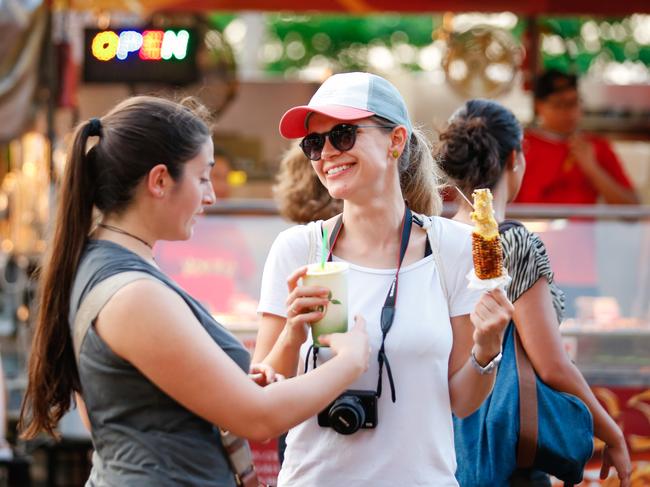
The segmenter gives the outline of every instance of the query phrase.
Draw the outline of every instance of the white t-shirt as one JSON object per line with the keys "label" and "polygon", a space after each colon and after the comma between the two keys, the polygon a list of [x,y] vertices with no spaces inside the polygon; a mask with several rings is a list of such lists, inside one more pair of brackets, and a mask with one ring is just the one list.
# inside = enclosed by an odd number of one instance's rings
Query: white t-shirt
{"label": "white t-shirt", "polygon": [[[385,348],[395,382],[397,401],[392,403],[387,374],[384,367],[382,396],[378,400],[378,426],[374,429],[362,429],[351,435],[342,435],[329,428],[320,427],[315,416],[292,429],[288,435],[284,463],[280,472],[278,486],[369,486],[377,487],[412,486],[458,486],[454,476],[456,465],[448,384],[448,362],[452,344],[452,332],[449,317],[470,314],[480,296],[480,292],[468,290],[465,276],[472,267],[470,226],[435,216],[432,221],[443,269],[444,280],[449,298],[449,308],[443,292],[433,255],[401,268],[395,318],[386,339]],[[381,309],[395,274],[395,269],[376,269],[350,264],[348,306],[350,326],[356,313],[365,317],[373,354],[368,369],[349,389],[376,390],[379,370],[376,355],[381,345],[380,317]],[[287,277],[297,268],[310,262],[310,232],[321,228],[321,221],[290,228],[279,235],[272,246],[265,265],[258,311],[286,317]],[[312,338],[302,346],[299,373],[303,372],[305,355]],[[318,356],[319,365],[332,356],[328,349],[321,349]],[[320,251],[315,251],[316,263],[320,258]]]}

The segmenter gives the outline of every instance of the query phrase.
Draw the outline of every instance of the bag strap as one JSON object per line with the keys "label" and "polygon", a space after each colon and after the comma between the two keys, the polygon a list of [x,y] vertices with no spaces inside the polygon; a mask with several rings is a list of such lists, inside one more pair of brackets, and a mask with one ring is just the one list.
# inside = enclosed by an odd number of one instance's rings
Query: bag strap
{"label": "bag strap", "polygon": [[100,312],[113,295],[123,287],[132,282],[142,279],[157,280],[152,276],[146,272],[130,271],[116,274],[105,279],[93,287],[83,300],[78,309],[75,317],[73,331],[73,342],[76,360],[78,366],[81,346],[90,326],[95,320]]}
{"label": "bag strap", "polygon": [[[538,410],[536,376],[534,369],[520,339],[514,322],[512,322],[514,347],[518,379],[519,393],[519,403],[520,427],[517,451],[517,467],[522,468],[530,468],[534,463],[537,447],[538,425]],[[520,222],[513,220],[505,220],[499,224],[499,233],[502,235],[510,229],[523,226]]]}
{"label": "bag strap", "polygon": [[536,377],[535,372],[527,354],[520,341],[514,322],[510,325],[514,327],[513,334],[517,370],[518,374],[519,396],[520,429],[517,453],[517,465],[521,468],[528,468],[532,466],[535,459],[537,446],[538,424],[538,405],[537,400]]}
{"label": "bag strap", "polygon": [[[137,280],[146,279],[161,282],[147,272],[129,271],[116,274],[102,281],[93,287],[83,300],[75,317],[73,331],[73,342],[77,364],[78,366],[81,346],[89,328],[105,305],[115,293],[128,284]],[[220,429],[221,439],[228,462],[235,477],[236,484],[241,487],[256,487],[260,486],[254,466],[251,452],[247,441],[228,432]],[[97,454],[96,458],[101,460]]]}

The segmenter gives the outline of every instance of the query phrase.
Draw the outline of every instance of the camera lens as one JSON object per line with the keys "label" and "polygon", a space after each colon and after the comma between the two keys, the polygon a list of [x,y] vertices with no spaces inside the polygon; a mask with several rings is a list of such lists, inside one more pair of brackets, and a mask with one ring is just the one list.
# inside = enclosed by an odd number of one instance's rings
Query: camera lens
{"label": "camera lens", "polygon": [[334,402],[330,409],[329,414],[330,424],[332,428],[340,434],[349,435],[354,433],[365,423],[365,412],[361,401],[356,396],[343,396]]}

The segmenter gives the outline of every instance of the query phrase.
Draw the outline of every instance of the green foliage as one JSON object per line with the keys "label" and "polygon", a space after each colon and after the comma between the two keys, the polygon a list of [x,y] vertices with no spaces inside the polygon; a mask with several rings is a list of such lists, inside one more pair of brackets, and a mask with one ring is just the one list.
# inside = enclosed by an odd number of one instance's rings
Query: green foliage
{"label": "green foliage", "polygon": [[[640,61],[650,68],[650,46],[640,45],[635,41],[630,28],[629,18],[622,18],[564,17],[560,18],[552,17],[540,17],[541,33],[558,35],[563,41],[566,48],[564,53],[554,55],[544,52],[542,56],[544,67],[570,71],[582,74],[586,73],[596,59],[603,58],[621,63],[627,61]],[[600,45],[598,49],[589,49],[585,40],[582,35],[582,29],[586,22],[595,22],[600,32],[598,43]],[[616,29],[621,33],[616,40],[610,33]]]}
{"label": "green foliage", "polygon": [[[320,14],[273,13],[265,15],[270,43],[276,53],[266,59],[265,68],[269,73],[282,74],[294,72],[309,66],[316,58],[332,65],[333,70],[369,70],[368,52],[372,47],[383,46],[394,52],[395,63],[403,69],[413,71],[422,70],[417,61],[417,52],[437,39],[442,22],[442,15],[422,14],[418,15],[376,14],[363,16]],[[650,46],[637,44],[632,35],[629,18],[597,18],[581,16],[577,17],[539,17],[540,31],[545,35],[558,35],[565,46],[563,54],[542,52],[543,67],[585,73],[596,59],[603,58],[621,63],[627,60],[643,62],[646,66],[650,66]],[[596,47],[589,46],[581,34],[586,22],[595,22],[602,34]],[[209,15],[209,22],[221,31],[235,18],[235,14],[218,13]],[[527,21],[521,17],[512,31],[513,36],[521,41],[527,27]],[[405,45],[409,46],[416,55],[405,58],[396,53],[395,48]],[[625,37],[608,35],[607,30],[625,32]]]}
{"label": "green foliage", "polygon": [[[269,33],[271,38],[282,44],[283,54],[279,59],[269,62],[266,67],[267,71],[274,73],[282,73],[292,69],[299,69],[307,66],[315,56],[322,56],[344,70],[368,70],[367,50],[369,46],[380,45],[391,47],[401,44],[409,44],[417,48],[430,44],[432,40],[432,34],[441,24],[441,16],[419,15],[381,15],[359,16],[337,15],[293,15],[273,14],[268,16]],[[296,49],[291,53],[290,44],[302,43],[302,49]],[[419,69],[416,63],[410,63],[412,69]]]}

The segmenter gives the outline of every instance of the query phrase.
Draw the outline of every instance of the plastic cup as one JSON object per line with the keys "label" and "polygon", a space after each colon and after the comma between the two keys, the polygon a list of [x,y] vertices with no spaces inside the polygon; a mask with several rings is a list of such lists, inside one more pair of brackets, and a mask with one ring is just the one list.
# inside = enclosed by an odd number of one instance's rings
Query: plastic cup
{"label": "plastic cup", "polygon": [[324,287],[330,290],[328,297],[329,301],[323,318],[311,325],[311,329],[314,346],[321,347],[325,346],[318,341],[318,337],[323,334],[346,332],[348,327],[348,307],[347,303],[348,291],[348,276],[349,264],[342,262],[326,262],[323,268],[320,263],[309,265],[306,275],[302,279],[303,285]]}

